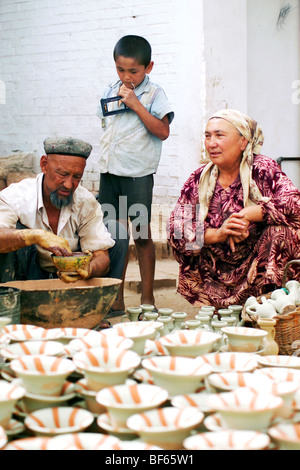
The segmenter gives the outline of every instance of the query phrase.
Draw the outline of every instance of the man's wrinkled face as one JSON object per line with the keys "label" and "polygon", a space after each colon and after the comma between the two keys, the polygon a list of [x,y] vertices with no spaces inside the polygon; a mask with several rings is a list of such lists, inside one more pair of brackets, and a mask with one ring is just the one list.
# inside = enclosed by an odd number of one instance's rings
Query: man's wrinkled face
{"label": "man's wrinkled face", "polygon": [[43,195],[46,200],[49,199],[53,206],[59,209],[68,205],[72,202],[74,193],[78,186],[82,178],[86,164],[86,160],[80,157],[68,155],[44,155],[41,160],[41,169],[44,174],[43,189]]}

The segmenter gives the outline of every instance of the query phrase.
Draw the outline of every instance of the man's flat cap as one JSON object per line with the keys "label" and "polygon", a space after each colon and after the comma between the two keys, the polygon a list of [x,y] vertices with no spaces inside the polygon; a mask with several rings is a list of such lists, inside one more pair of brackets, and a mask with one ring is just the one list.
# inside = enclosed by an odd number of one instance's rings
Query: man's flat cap
{"label": "man's flat cap", "polygon": [[84,142],[83,140],[70,137],[50,137],[44,140],[44,147],[46,154],[68,155],[81,157],[87,159],[92,151],[92,146],[88,143]]}

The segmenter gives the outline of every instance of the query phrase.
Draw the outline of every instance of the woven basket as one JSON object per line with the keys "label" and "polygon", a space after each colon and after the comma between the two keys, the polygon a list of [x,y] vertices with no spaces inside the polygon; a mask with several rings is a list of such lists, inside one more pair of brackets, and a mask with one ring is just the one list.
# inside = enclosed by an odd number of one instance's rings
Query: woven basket
{"label": "woven basket", "polygon": [[[287,355],[291,356],[296,351],[292,346],[294,342],[300,340],[300,307],[295,307],[294,311],[284,314],[277,315],[272,319],[276,320],[275,331],[275,341],[277,342],[279,349],[279,355]],[[249,315],[246,311],[244,306],[242,313],[242,319],[252,327],[260,329],[259,325],[257,324],[258,316],[254,315]],[[287,264],[283,276],[283,288],[286,285],[287,271],[292,264],[300,264],[300,260],[293,260]],[[261,303],[261,297],[271,298],[271,292],[262,296],[257,297],[257,301]]]}

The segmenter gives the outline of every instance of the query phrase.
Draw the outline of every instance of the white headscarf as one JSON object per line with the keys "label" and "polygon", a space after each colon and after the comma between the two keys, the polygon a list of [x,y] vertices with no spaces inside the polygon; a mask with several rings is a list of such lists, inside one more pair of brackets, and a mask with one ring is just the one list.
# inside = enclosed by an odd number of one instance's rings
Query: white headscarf
{"label": "white headscarf", "polygon": [[[252,119],[236,110],[226,109],[215,113],[210,119],[216,118],[223,119],[229,122],[247,139],[248,143],[244,151],[240,167],[240,175],[243,191],[244,207],[251,205],[255,205],[260,201],[268,202],[269,198],[263,197],[252,177],[253,156],[259,154],[264,141],[263,133],[259,125]],[[201,220],[204,221],[208,213],[210,202],[214,192],[219,173],[218,167],[211,162],[204,167],[201,175],[199,185],[199,197],[201,216]],[[209,158],[207,150],[205,155]]]}

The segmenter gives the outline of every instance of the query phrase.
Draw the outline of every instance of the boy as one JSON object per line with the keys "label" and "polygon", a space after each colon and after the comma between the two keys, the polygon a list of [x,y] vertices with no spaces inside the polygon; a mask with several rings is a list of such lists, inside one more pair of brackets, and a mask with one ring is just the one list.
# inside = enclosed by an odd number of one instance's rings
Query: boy
{"label": "boy", "polygon": [[[163,89],[150,81],[148,76],[152,70],[154,64],[151,58],[151,46],[147,40],[139,36],[125,36],[118,41],[114,50],[114,58],[119,79],[113,83],[105,90],[103,98],[108,98],[120,96],[121,100],[110,104],[117,110],[126,105],[128,109],[122,113],[104,116],[100,104],[97,113],[102,121],[103,135],[100,142],[100,183],[99,200],[103,211],[107,212],[106,220],[114,218],[123,222],[128,226],[128,216],[132,222],[133,238],[136,246],[142,284],[141,303],[155,305],[153,289],[155,266],[155,250],[150,228],[153,181],[153,175],[157,170],[161,154],[162,142],[169,137],[169,126],[173,119],[174,115]],[[123,314],[125,307],[122,288],[109,316],[117,316]],[[126,266],[125,265],[123,280],[125,279]]]}

